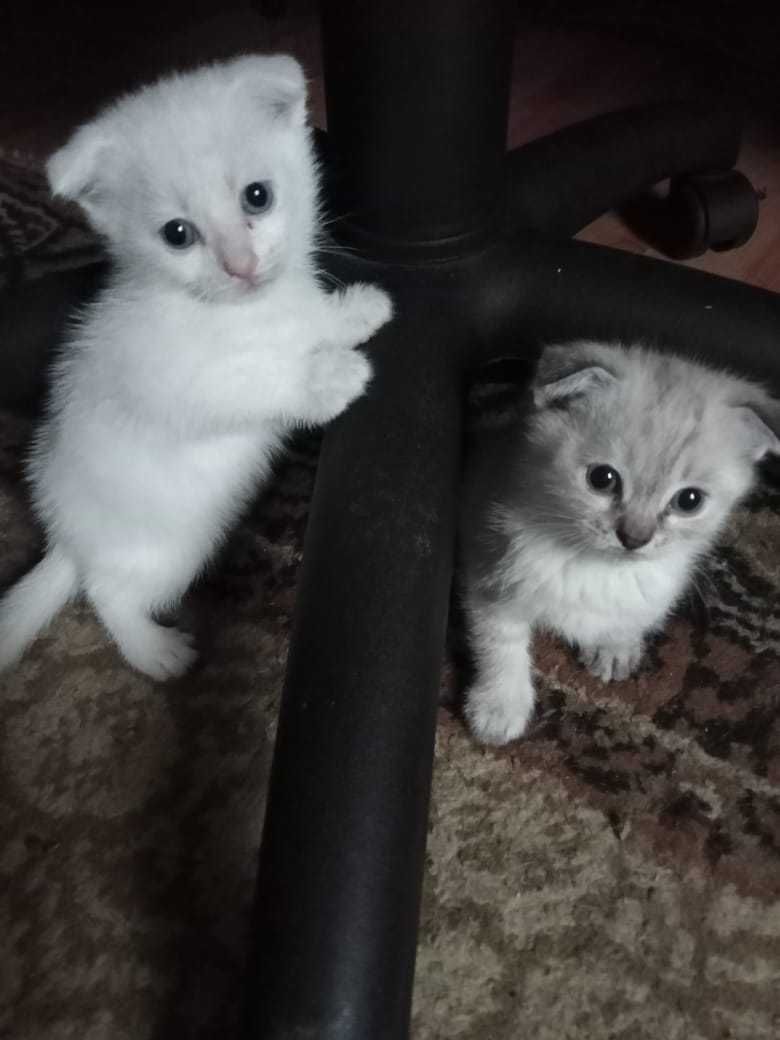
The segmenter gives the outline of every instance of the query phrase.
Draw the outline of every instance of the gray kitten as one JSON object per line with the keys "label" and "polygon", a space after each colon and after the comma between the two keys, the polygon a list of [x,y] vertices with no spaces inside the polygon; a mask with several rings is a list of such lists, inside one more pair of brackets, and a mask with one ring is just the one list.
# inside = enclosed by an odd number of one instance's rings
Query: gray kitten
{"label": "gray kitten", "polygon": [[711,548],[729,513],[755,483],[755,463],[769,452],[780,453],[780,404],[754,383],[644,348],[581,342],[544,350],[533,385],[533,403],[524,423],[485,435],[467,472],[461,528],[461,585],[477,676],[467,695],[466,714],[477,739],[499,745],[522,735],[535,702],[528,645],[534,628],[552,630],[579,648],[584,663],[602,680],[627,678],[639,665],[645,636],[659,629],[686,586],[698,559]]}

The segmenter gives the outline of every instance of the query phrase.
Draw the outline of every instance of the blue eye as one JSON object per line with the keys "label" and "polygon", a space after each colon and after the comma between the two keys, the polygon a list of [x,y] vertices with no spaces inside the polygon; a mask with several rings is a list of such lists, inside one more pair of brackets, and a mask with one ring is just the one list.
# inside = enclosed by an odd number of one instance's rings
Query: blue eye
{"label": "blue eye", "polygon": [[586,474],[588,483],[593,490],[601,494],[611,494],[620,495],[622,488],[622,482],[619,472],[609,464],[595,464],[589,466]]}
{"label": "blue eye", "polygon": [[178,219],[174,219],[169,221],[160,229],[160,233],[166,243],[173,248],[183,250],[188,248],[194,244],[198,237],[198,233],[196,227],[189,221]]}
{"label": "blue eye", "polygon": [[242,192],[241,201],[242,207],[247,214],[254,215],[268,211],[273,203],[273,193],[271,183],[265,180],[264,182],[252,182]]}
{"label": "blue eye", "polygon": [[678,513],[689,515],[694,514],[700,510],[706,497],[704,492],[697,488],[693,487],[686,487],[675,494],[671,500],[670,505],[671,510]]}

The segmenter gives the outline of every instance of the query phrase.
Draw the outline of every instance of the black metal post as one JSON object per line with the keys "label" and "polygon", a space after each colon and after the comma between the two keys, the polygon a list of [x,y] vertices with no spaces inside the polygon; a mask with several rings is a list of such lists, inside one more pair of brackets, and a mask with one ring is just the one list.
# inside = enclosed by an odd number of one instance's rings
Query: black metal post
{"label": "black metal post", "polygon": [[435,257],[450,258],[477,247],[496,231],[503,215],[504,164],[515,7],[513,0],[406,0],[365,3],[361,0],[327,0],[322,4],[324,53],[329,137],[341,164],[335,208],[346,215],[340,226],[341,236],[361,245],[365,254],[384,259]]}
{"label": "black metal post", "polygon": [[258,879],[255,931],[258,946],[251,976],[248,1037],[370,1038],[388,1040],[407,1034],[440,668],[449,593],[459,455],[459,378],[448,351],[449,329],[426,295],[403,290],[401,317],[376,341],[377,387],[329,431],[321,456],[308,532],[274,761]]}

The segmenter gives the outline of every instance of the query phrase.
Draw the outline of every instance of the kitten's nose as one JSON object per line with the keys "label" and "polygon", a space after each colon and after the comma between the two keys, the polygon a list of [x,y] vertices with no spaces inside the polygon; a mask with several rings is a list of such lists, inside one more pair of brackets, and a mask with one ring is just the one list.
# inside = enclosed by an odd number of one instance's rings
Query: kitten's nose
{"label": "kitten's nose", "polygon": [[249,281],[252,280],[257,271],[258,263],[257,257],[250,251],[242,252],[234,254],[224,255],[222,259],[222,267],[230,276]]}
{"label": "kitten's nose", "polygon": [[224,271],[232,277],[246,281],[253,281],[257,274],[258,266],[258,258],[253,249],[249,238],[241,228],[226,227],[213,231],[214,250],[217,260]]}
{"label": "kitten's nose", "polygon": [[616,533],[619,540],[625,549],[630,551],[635,550],[649,543],[652,538],[654,531],[654,526],[628,522],[625,518],[621,518],[616,527]]}

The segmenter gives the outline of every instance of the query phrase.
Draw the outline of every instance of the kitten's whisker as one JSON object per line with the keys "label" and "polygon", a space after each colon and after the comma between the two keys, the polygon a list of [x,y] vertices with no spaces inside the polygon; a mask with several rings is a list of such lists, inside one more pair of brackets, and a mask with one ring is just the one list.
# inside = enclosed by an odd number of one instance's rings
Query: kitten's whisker
{"label": "kitten's whisker", "polygon": [[333,242],[317,243],[317,252],[321,254],[331,255],[358,256],[360,251],[355,247],[340,243]]}
{"label": "kitten's whisker", "polygon": [[338,289],[343,289],[346,287],[346,283],[336,275],[326,271],[318,272],[320,277],[329,284],[334,286]]}
{"label": "kitten's whisker", "polygon": [[320,226],[322,229],[326,229],[340,222],[351,218],[357,216],[357,211],[347,211],[342,213],[325,216],[320,218]]}

